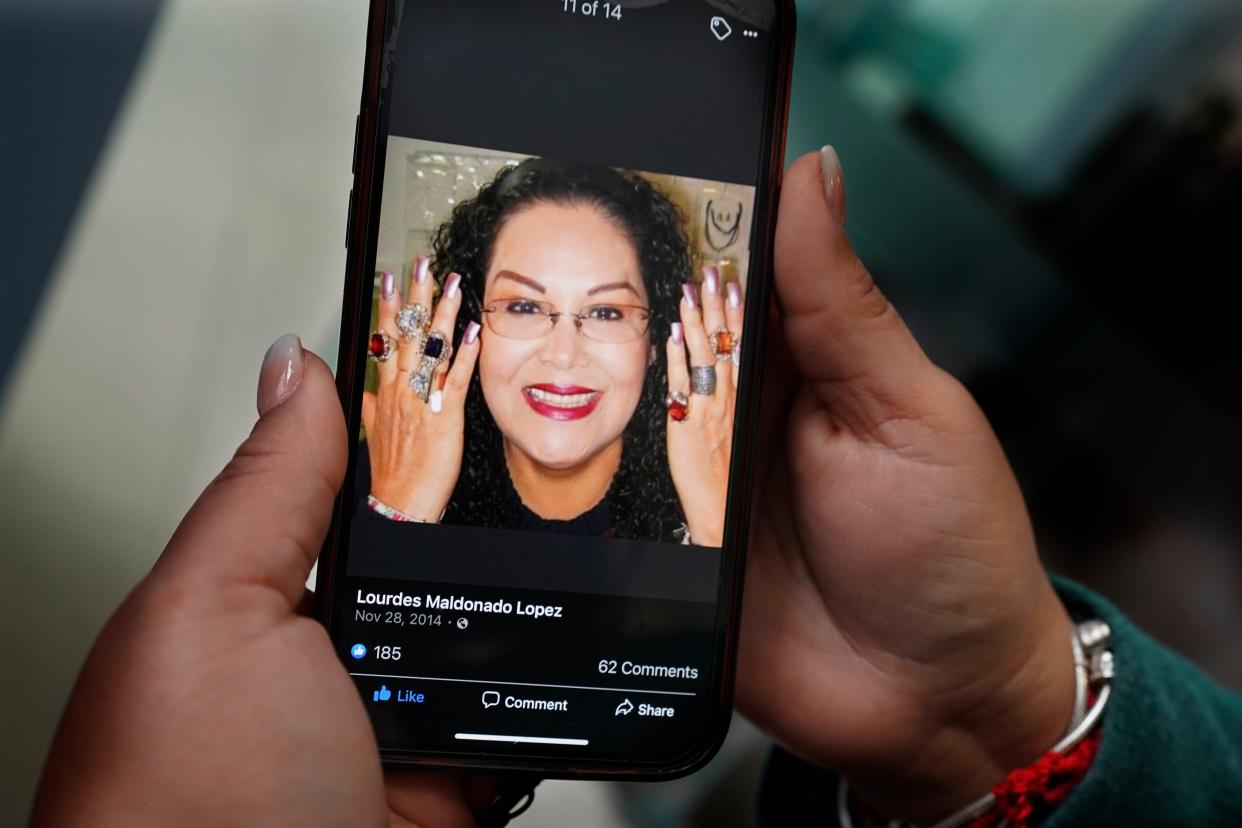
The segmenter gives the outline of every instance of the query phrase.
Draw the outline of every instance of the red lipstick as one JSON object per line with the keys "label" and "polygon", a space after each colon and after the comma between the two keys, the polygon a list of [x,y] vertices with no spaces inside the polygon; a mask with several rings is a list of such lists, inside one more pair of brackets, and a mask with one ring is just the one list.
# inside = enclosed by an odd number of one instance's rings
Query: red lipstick
{"label": "red lipstick", "polygon": [[581,419],[588,416],[594,411],[602,397],[602,392],[581,386],[541,383],[525,387],[523,391],[523,397],[527,403],[536,413],[557,421],[568,421]]}

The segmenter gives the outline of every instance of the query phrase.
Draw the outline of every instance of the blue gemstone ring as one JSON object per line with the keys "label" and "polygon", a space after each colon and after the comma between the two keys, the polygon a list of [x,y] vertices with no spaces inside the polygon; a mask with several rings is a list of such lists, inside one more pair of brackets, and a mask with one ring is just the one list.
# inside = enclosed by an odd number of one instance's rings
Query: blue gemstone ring
{"label": "blue gemstone ring", "polygon": [[446,336],[437,331],[432,331],[427,335],[424,345],[423,354],[425,360],[430,360],[435,364],[431,367],[435,367],[449,359],[452,349]]}
{"label": "blue gemstone ring", "polygon": [[437,364],[442,361],[448,359],[447,351],[452,349],[452,345],[448,344],[448,339],[437,330],[433,330],[430,334],[427,334],[427,340],[422,346],[422,355],[429,359],[436,360]]}
{"label": "blue gemstone ring", "polygon": [[426,335],[423,346],[423,354],[417,369],[410,374],[409,381],[410,387],[419,398],[425,402],[429,399],[436,370],[441,365],[449,360],[452,353],[452,347],[447,336],[437,331],[432,331]]}

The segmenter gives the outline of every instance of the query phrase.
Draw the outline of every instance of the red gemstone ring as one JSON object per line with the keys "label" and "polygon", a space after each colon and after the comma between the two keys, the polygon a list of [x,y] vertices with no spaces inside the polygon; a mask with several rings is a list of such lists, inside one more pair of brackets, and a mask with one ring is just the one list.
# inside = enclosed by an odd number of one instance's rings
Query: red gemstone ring
{"label": "red gemstone ring", "polygon": [[372,361],[380,363],[388,361],[396,351],[393,345],[393,339],[386,333],[378,330],[371,333],[368,344],[368,356]]}
{"label": "red gemstone ring", "polygon": [[676,422],[683,422],[689,417],[689,399],[685,393],[675,390],[668,393],[666,400],[666,404],[669,416]]}

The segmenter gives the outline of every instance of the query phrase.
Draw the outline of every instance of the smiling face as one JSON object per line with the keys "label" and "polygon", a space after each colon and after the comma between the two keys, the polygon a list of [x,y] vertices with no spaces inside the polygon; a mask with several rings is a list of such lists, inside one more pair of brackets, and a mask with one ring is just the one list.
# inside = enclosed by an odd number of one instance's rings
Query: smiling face
{"label": "smiling face", "polygon": [[627,342],[596,342],[578,329],[571,315],[593,306],[606,315],[613,306],[649,306],[635,249],[626,234],[598,208],[589,204],[536,203],[509,217],[497,235],[485,284],[484,308],[510,307],[534,311],[533,302],[545,303],[563,314],[552,327],[544,317],[541,337],[526,339],[501,336],[493,329],[494,317],[485,328],[479,360],[480,383],[490,412],[507,442],[543,468],[570,470],[618,443],[640,400],[648,367],[649,340],[645,334]]}

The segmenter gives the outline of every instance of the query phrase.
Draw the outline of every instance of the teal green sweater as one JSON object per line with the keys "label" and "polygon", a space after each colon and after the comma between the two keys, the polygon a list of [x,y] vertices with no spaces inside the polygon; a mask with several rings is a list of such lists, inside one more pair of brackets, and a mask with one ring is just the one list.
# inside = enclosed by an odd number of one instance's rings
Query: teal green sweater
{"label": "teal green sweater", "polygon": [[[1082,826],[1214,826],[1242,828],[1242,697],[1213,683],[1202,672],[1137,629],[1111,604],[1077,584],[1056,578],[1057,590],[1076,618],[1101,618],[1111,626],[1116,668],[1112,698],[1105,712],[1100,750],[1085,779],[1043,825],[1047,828],[1078,828]],[[836,777],[777,749],[770,758],[759,797],[760,822],[763,826],[836,825]]]}

